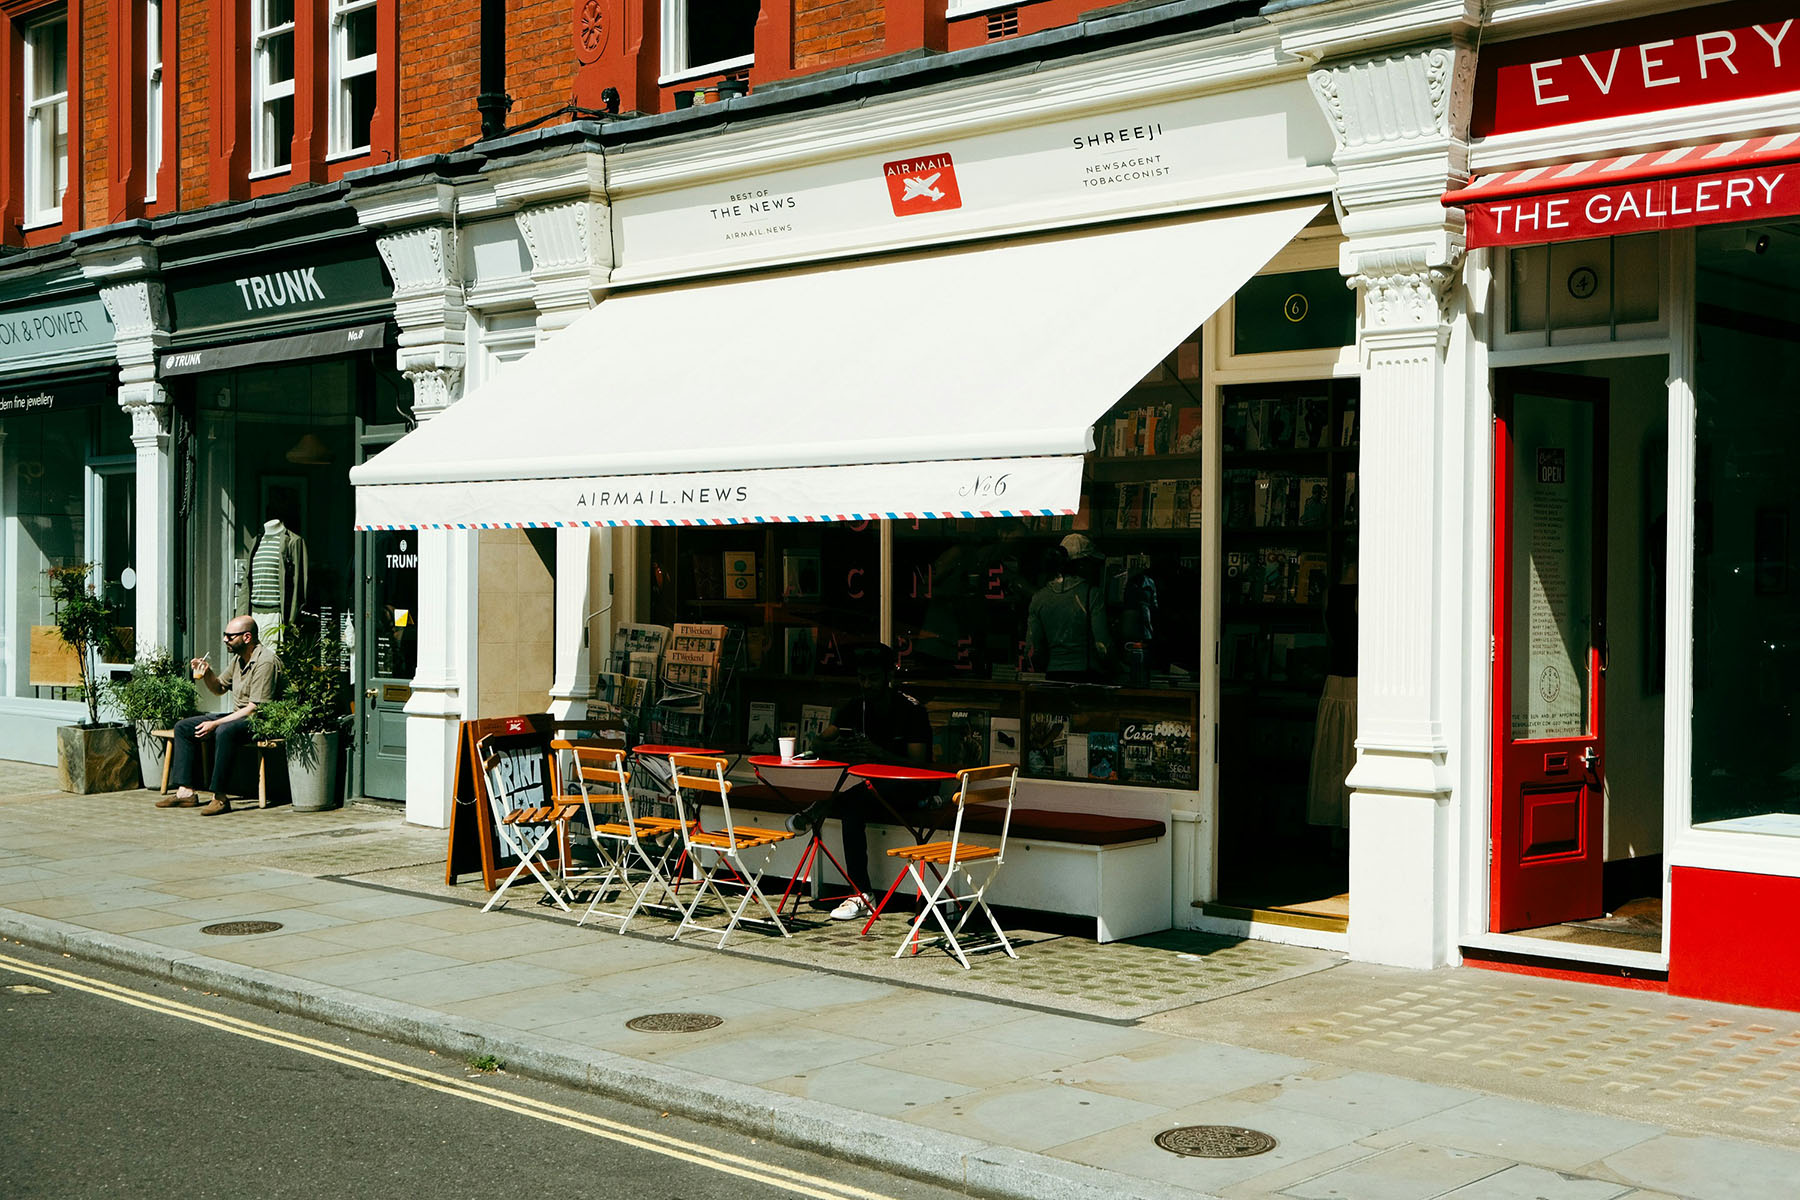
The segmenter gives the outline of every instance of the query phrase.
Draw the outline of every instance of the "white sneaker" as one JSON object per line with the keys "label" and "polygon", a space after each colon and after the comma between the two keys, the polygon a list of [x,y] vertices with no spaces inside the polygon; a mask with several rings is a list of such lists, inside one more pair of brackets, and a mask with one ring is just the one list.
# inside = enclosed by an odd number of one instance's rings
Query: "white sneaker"
{"label": "white sneaker", "polygon": [[837,921],[851,921],[866,918],[870,911],[870,906],[861,896],[853,896],[840,903],[830,914],[830,919]]}

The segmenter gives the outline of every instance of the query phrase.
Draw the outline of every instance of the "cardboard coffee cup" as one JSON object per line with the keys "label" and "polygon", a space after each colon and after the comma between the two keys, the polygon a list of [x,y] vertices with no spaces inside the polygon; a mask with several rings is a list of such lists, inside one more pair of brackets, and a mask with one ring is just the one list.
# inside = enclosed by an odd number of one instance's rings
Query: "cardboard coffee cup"
{"label": "cardboard coffee cup", "polygon": [[784,761],[792,761],[795,753],[797,739],[793,737],[780,737],[778,741],[780,758]]}

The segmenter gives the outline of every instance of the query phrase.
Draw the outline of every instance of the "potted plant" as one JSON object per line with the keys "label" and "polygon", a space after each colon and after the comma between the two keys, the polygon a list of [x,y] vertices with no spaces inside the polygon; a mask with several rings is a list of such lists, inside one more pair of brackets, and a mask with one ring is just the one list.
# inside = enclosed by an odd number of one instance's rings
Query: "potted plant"
{"label": "potted plant", "polygon": [[55,615],[54,624],[64,642],[73,650],[79,665],[80,693],[87,706],[87,722],[57,728],[60,784],[63,790],[82,795],[138,788],[140,781],[134,739],[128,726],[101,722],[99,715],[100,689],[96,673],[100,649],[113,638],[117,617],[116,608],[96,592],[89,582],[92,563],[48,567],[45,571]]}
{"label": "potted plant", "polygon": [[277,698],[257,706],[250,718],[253,732],[260,739],[283,739],[292,803],[297,811],[317,811],[336,807],[341,801],[337,786],[338,746],[351,714],[352,690],[348,674],[343,668],[344,649],[340,634],[328,624],[317,633],[292,625],[283,628],[276,650],[281,672]]}
{"label": "potted plant", "polygon": [[197,712],[197,692],[187,665],[178,661],[166,650],[157,648],[137,658],[129,677],[102,685],[107,705],[135,729],[140,768],[145,786],[162,777],[164,755],[168,748],[165,742],[152,736],[152,731],[171,729],[176,722]]}

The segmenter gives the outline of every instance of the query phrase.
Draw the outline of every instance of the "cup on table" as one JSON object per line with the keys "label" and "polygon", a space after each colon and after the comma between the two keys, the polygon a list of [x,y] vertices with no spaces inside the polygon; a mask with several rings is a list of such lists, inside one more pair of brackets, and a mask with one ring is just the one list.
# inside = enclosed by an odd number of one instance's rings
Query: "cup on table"
{"label": "cup on table", "polygon": [[780,737],[778,740],[779,754],[782,761],[786,762],[794,759],[797,739],[793,737]]}

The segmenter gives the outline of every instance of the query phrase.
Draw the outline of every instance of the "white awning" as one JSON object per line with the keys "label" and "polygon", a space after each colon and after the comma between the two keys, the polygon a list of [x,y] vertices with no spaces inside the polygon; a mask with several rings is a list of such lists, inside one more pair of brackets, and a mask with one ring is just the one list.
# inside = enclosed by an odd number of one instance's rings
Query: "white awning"
{"label": "white awning", "polygon": [[484,386],[353,471],[358,529],[712,524],[1074,512],[1093,423],[1297,234],[1322,206],[1312,201],[1263,209],[619,295],[606,300]]}

